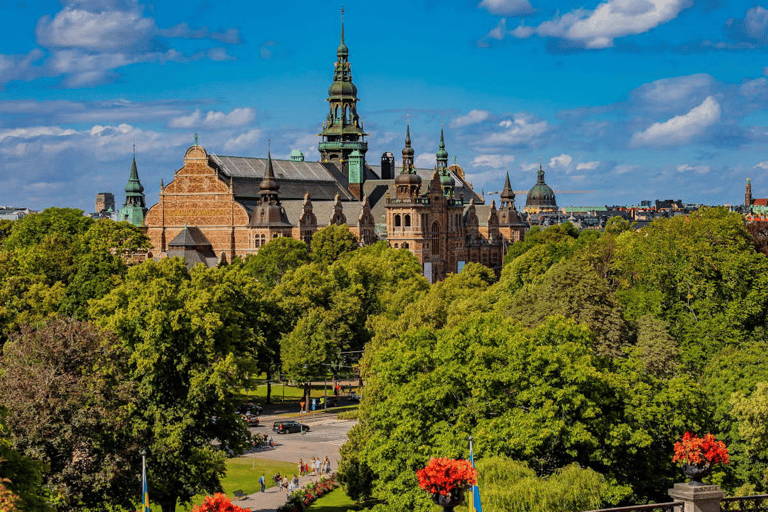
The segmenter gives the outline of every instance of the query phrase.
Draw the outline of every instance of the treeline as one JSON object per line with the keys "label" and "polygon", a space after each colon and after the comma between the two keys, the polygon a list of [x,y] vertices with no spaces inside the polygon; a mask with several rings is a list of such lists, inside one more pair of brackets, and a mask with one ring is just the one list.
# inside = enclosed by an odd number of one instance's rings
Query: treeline
{"label": "treeline", "polygon": [[258,255],[209,269],[199,265],[189,270],[180,258],[141,261],[136,257],[151,247],[147,238],[131,224],[85,218],[79,210],[52,208],[15,222],[0,223],[0,344],[0,402],[2,409],[0,445],[0,501],[9,490],[18,510],[136,510],[142,451],[146,452],[152,500],[170,512],[196,494],[220,491],[226,456],[243,452],[250,442],[248,431],[235,412],[237,394],[252,374],[283,375],[299,384],[327,374],[343,350],[361,350],[374,334],[367,325],[369,317],[390,312],[407,290],[427,290],[418,262],[406,251],[392,251],[383,244],[361,249],[346,226],[332,226],[316,234],[311,249],[301,241],[281,237],[262,248]]}
{"label": "treeline", "polygon": [[469,435],[473,436],[485,511],[571,511],[634,503],[670,501],[665,491],[683,476],[671,462],[674,442],[687,431],[714,434],[729,446],[732,462],[710,477],[728,492],[741,495],[765,491],[768,480],[768,337],[766,331],[768,312],[768,258],[758,252],[741,216],[722,209],[705,209],[693,214],[657,221],[638,231],[619,218],[612,219],[604,233],[577,230],[568,224],[529,231],[525,242],[510,247],[500,279],[479,265],[467,265],[462,272],[408,298],[395,314],[383,314],[369,320],[375,331],[362,363],[366,386],[358,423],[350,433],[350,442],[343,447],[342,479],[352,497],[369,500],[375,510],[428,510],[432,500],[417,486],[416,473],[432,457],[468,458]]}
{"label": "treeline", "polygon": [[331,226],[317,233],[310,246],[289,238],[276,238],[255,255],[215,268],[187,268],[179,258],[140,262],[133,257],[150,247],[147,238],[129,224],[87,219],[77,210],[51,209],[0,227],[0,395],[4,416],[0,439],[0,484],[21,498],[19,510],[135,510],[142,451],[147,453],[152,499],[169,512],[195,494],[219,491],[226,455],[240,453],[249,443],[247,430],[234,413],[236,393],[254,373],[281,374],[301,384],[328,373],[343,352],[366,349],[359,368],[366,384],[358,422],[342,452],[340,475],[349,494],[379,510],[427,510],[432,504],[416,483],[415,472],[432,457],[468,457],[468,436],[473,435],[486,510],[584,510],[606,505],[665,500],[666,491],[680,476],[671,462],[673,443],[687,430],[713,433],[729,445],[732,463],[711,477],[733,494],[764,491],[768,475],[768,367],[765,363],[768,263],[738,215],[717,208],[657,222],[639,231],[614,218],[604,232],[578,231],[568,224],[529,232],[525,242],[511,245],[499,280],[489,269],[472,263],[443,282],[429,286],[414,255],[379,244],[361,249],[345,226]]}

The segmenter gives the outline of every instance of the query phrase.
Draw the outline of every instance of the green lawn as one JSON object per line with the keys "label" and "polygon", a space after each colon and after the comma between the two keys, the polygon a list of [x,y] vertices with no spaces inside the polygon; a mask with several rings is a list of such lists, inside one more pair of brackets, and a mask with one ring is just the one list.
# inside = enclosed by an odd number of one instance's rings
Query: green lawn
{"label": "green lawn", "polygon": [[346,512],[349,510],[357,511],[361,510],[365,507],[349,498],[342,488],[337,488],[326,495],[320,498],[310,505],[305,512]]}
{"label": "green lawn", "polygon": [[[290,402],[295,402],[299,400],[303,397],[303,387],[278,384],[272,383],[271,400],[273,403]],[[254,400],[262,404],[266,403],[267,388],[267,384],[262,381],[256,381],[256,386],[247,390],[241,390],[240,395],[242,401],[247,401]],[[310,396],[313,398],[319,398],[325,396],[333,396],[333,386],[331,380],[326,387],[321,384],[311,386]],[[353,387],[353,391],[357,391],[357,387]]]}
{"label": "green lawn", "polygon": [[[227,459],[227,473],[223,480],[224,490],[228,497],[233,498],[235,490],[241,490],[248,495],[261,489],[258,483],[259,477],[264,473],[268,488],[274,485],[271,477],[278,472],[292,474],[296,472],[296,465],[292,463],[280,462],[243,457]],[[204,496],[200,495],[194,497],[191,506],[185,506],[177,505],[177,511],[187,511],[202,503]],[[151,505],[152,512],[161,512],[160,505]],[[151,487],[150,488],[150,501],[152,500]]]}

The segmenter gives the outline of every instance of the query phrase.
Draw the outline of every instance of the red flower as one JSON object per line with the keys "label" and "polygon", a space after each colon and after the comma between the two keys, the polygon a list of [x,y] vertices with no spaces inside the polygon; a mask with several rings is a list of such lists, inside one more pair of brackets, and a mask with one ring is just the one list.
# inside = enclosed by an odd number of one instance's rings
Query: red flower
{"label": "red flower", "polygon": [[433,494],[439,493],[445,495],[456,490],[475,484],[477,480],[477,472],[468,461],[440,458],[434,458],[429,461],[426,467],[417,472],[418,483],[421,488]]}
{"label": "red flower", "polygon": [[203,504],[198,507],[195,507],[192,512],[250,512],[252,511],[232,504],[225,494],[217,493],[213,496],[207,496],[204,500]]}
{"label": "red flower", "polygon": [[729,461],[728,451],[725,445],[722,441],[716,441],[714,436],[710,433],[705,435],[704,438],[700,438],[687,431],[681,441],[677,442],[674,447],[674,452],[673,463],[680,462],[687,464],[697,465],[722,463],[728,465]]}

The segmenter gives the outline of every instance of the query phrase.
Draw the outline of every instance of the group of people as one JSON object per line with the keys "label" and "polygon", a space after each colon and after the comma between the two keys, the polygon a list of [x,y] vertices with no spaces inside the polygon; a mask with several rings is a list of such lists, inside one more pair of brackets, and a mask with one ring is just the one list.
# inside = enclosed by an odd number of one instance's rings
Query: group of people
{"label": "group of people", "polygon": [[331,474],[331,466],[329,458],[326,455],[325,460],[313,457],[309,463],[304,463],[303,459],[300,459],[298,463],[298,468],[299,474],[303,476],[311,474],[313,476],[317,476],[321,474]]}
{"label": "group of people", "polygon": [[274,448],[274,442],[271,436],[266,433],[254,435],[253,440],[255,449],[260,449],[269,447]]}

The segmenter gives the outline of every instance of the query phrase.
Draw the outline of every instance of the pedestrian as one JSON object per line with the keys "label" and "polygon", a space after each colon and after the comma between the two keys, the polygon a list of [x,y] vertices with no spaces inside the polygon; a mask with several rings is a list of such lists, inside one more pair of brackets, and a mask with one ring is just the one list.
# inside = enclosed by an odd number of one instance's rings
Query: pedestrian
{"label": "pedestrian", "polygon": [[303,476],[304,474],[304,466],[303,459],[300,459],[298,465],[298,469],[299,475]]}
{"label": "pedestrian", "polygon": [[281,492],[287,492],[288,486],[288,480],[287,476],[284,476],[281,482],[280,487]]}
{"label": "pedestrian", "polygon": [[265,491],[265,478],[264,474],[262,474],[259,480],[259,482],[261,489],[261,493],[264,493]]}
{"label": "pedestrian", "polygon": [[324,469],[326,474],[330,474],[331,470],[331,465],[328,457],[326,456],[324,463]]}

